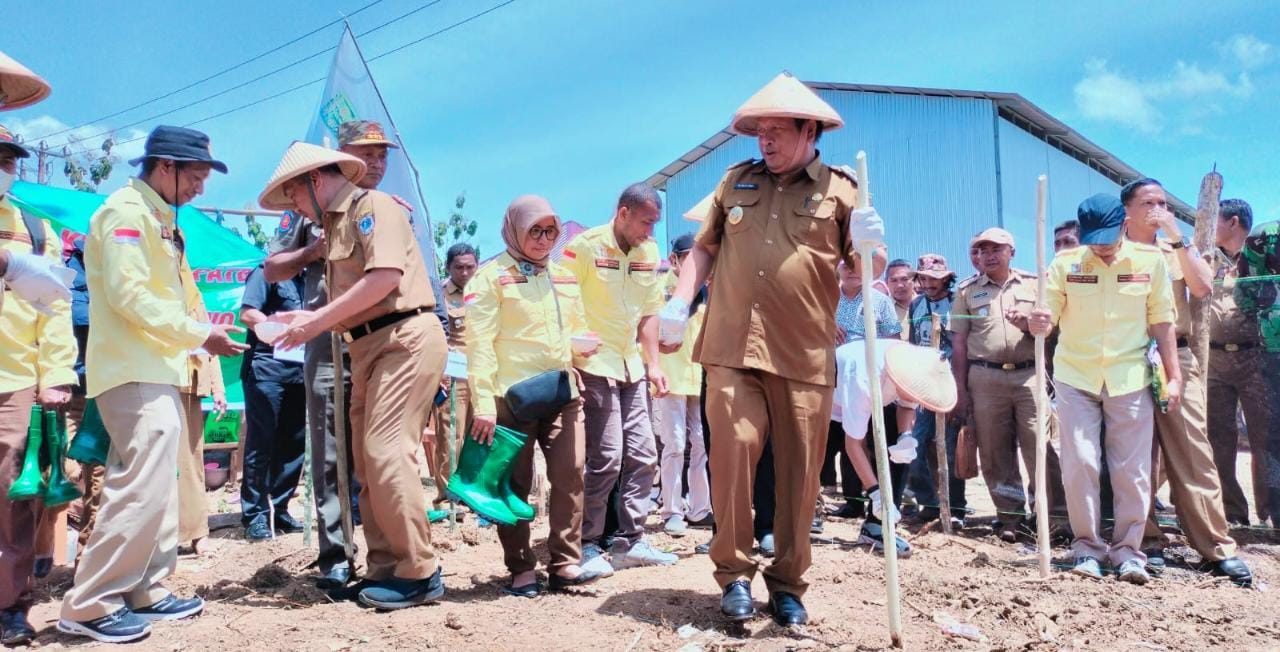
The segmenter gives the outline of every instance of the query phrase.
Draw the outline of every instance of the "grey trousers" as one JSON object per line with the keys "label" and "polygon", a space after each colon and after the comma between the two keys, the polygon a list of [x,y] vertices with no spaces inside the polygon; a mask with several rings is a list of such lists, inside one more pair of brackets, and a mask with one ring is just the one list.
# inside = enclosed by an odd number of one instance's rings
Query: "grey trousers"
{"label": "grey trousers", "polygon": [[635,543],[644,533],[644,522],[650,509],[650,494],[656,474],[657,457],[655,440],[648,411],[648,380],[626,383],[582,372],[581,376],[586,389],[583,393],[586,436],[586,461],[582,541],[594,542],[602,536],[605,526],[607,502],[615,483],[619,483],[618,529],[615,536]]}
{"label": "grey trousers", "polygon": [[[321,337],[309,345],[304,368],[307,398],[308,430],[312,448],[311,471],[312,488],[316,507],[319,550],[317,563],[322,573],[327,573],[333,566],[346,566],[344,534],[341,525],[341,510],[337,492],[337,452],[334,428],[334,413],[333,396],[334,368],[327,356],[309,355],[312,347],[330,348],[328,337]],[[351,393],[350,364],[349,359],[344,366],[345,391],[349,404]],[[351,460],[350,445],[351,426],[348,415],[343,415],[348,435],[348,460]],[[354,487],[354,462],[348,465],[349,486]],[[353,508],[357,490],[352,488]]]}

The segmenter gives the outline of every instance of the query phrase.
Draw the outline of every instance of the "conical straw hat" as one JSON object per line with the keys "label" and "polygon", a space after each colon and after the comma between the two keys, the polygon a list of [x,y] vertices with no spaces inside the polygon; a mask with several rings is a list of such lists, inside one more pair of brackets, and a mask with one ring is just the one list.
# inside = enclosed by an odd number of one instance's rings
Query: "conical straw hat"
{"label": "conical straw hat", "polygon": [[682,215],[685,219],[697,222],[703,222],[708,215],[711,205],[713,199],[714,193],[709,193],[695,204],[694,206]]}
{"label": "conical straw hat", "polygon": [[0,51],[0,111],[16,109],[36,103],[47,97],[51,91],[49,83],[18,62]]}
{"label": "conical straw hat", "polygon": [[890,347],[885,353],[886,372],[897,388],[900,395],[907,400],[918,404],[929,410],[937,412],[948,412],[954,408],[957,402],[957,388],[950,366],[937,350],[904,343]]}
{"label": "conical straw hat", "polygon": [[282,187],[288,181],[302,174],[333,164],[337,164],[346,178],[354,183],[358,181],[365,175],[366,165],[361,159],[342,152],[302,141],[294,141],[286,151],[269,182],[259,197],[259,202],[262,208],[270,210],[292,210],[296,208],[283,192]]}
{"label": "conical straw hat", "polygon": [[809,88],[788,72],[783,72],[747,100],[736,112],[731,123],[731,131],[752,137],[756,135],[758,119],[766,117],[788,117],[819,121],[824,125],[824,130],[830,131],[842,127],[844,122],[834,109]]}

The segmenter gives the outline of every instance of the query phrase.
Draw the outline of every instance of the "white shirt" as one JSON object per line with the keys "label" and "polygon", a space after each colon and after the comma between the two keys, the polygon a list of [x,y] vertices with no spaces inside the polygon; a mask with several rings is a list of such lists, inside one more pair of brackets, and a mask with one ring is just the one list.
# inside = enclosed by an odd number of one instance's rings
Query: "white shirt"
{"label": "white shirt", "polygon": [[[865,340],[858,339],[836,348],[836,387],[833,397],[833,420],[841,423],[847,437],[857,440],[865,439],[872,414],[872,402],[868,376],[865,370]],[[890,347],[908,345],[897,339],[877,339],[876,344],[877,365],[883,406],[888,406],[896,402],[899,406],[913,408],[914,404],[899,400],[897,389],[885,371],[885,353]]]}

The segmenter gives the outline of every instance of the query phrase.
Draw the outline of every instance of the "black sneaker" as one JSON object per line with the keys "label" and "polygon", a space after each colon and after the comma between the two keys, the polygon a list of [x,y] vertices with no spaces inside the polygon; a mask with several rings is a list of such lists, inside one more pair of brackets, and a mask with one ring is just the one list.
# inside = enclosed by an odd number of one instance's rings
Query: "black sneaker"
{"label": "black sneaker", "polygon": [[200,597],[180,598],[171,593],[167,597],[149,606],[133,609],[133,613],[142,618],[149,621],[166,621],[179,620],[200,614],[204,607],[204,602]]}
{"label": "black sneaker", "polygon": [[277,512],[275,515],[275,527],[277,531],[287,534],[302,532],[305,526],[287,512]]}
{"label": "black sneaker", "polygon": [[445,593],[440,568],[427,579],[411,580],[393,577],[373,584],[359,593],[359,600],[362,604],[382,610],[395,610],[438,601]]}
{"label": "black sneaker", "polygon": [[60,619],[57,625],[59,631],[68,634],[88,637],[100,642],[109,643],[125,643],[141,639],[149,635],[151,628],[151,623],[133,613],[129,608],[125,607],[105,616],[91,621],[82,622]]}
{"label": "black sneaker", "polygon": [[686,522],[687,527],[698,529],[712,529],[715,523],[713,513],[708,513],[706,516],[700,519],[687,519]]}
{"label": "black sneaker", "polygon": [[24,610],[20,608],[13,608],[0,611],[0,644],[8,646],[26,645],[36,638],[36,633],[29,621]]}

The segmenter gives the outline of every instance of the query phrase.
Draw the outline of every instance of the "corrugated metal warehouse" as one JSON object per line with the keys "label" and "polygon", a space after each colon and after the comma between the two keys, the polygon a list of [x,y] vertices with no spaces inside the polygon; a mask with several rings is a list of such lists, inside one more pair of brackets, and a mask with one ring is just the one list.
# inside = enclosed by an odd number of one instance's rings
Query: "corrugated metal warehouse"
{"label": "corrugated metal warehouse", "polygon": [[[818,146],[826,163],[853,165],[858,149],[867,151],[873,203],[885,219],[890,257],[914,260],[920,253],[942,253],[962,278],[972,273],[967,254],[969,239],[985,228],[998,225],[1012,232],[1018,245],[1014,265],[1034,270],[1036,178],[1042,173],[1049,176],[1047,248],[1051,252],[1052,226],[1076,216],[1076,207],[1084,198],[1099,192],[1117,193],[1123,183],[1145,176],[1017,94],[817,82],[805,82],[842,115],[846,127],[823,135]],[[755,139],[735,135],[724,129],[648,179],[649,183],[666,193],[666,242],[699,226],[681,216],[714,189],[728,166],[759,155]],[[1191,220],[1194,213],[1183,201],[1170,199],[1182,219]]]}

